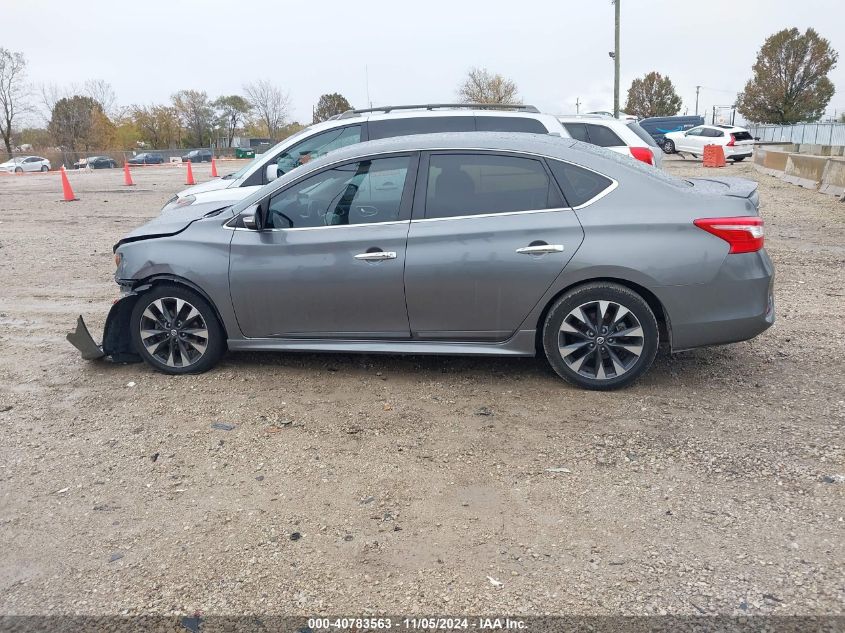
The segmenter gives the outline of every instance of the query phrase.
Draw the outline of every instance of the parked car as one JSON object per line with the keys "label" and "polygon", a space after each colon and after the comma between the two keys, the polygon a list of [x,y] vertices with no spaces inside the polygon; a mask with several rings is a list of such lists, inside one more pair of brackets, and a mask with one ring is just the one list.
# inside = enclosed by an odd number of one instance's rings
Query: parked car
{"label": "parked car", "polygon": [[159,153],[152,153],[145,152],[136,155],[128,160],[127,162],[132,165],[149,164],[161,164],[165,162],[163,155]]}
{"label": "parked car", "polygon": [[647,164],[662,167],[663,152],[649,134],[642,129],[636,121],[626,121],[604,116],[584,115],[558,116],[559,120],[572,138],[595,145],[607,148],[618,153],[632,157]]}
{"label": "parked car", "polygon": [[738,162],[752,156],[754,141],[753,137],[746,129],[728,125],[702,125],[683,132],[672,132],[665,135],[663,150],[667,153],[686,152],[696,156],[702,155],[706,145],[722,145],[725,154],[725,158]]}
{"label": "parked car", "polygon": [[94,169],[115,168],[118,166],[116,161],[107,156],[96,156],[92,157],[81,159],[74,164],[74,168],[78,169],[85,168]]}
{"label": "parked car", "polygon": [[646,118],[639,121],[640,126],[662,147],[665,134],[672,132],[681,132],[704,124],[704,117],[696,115],[685,116],[657,117]]}
{"label": "parked car", "polygon": [[757,335],[774,323],[773,266],[764,249],[756,182],[735,178],[681,180],[599,147],[548,136],[468,133],[409,136],[347,146],[288,173],[235,205],[199,204],[165,213],[124,237],[115,247],[117,281],[123,292],[107,317],[103,348],[96,346],[81,318],[69,339],[87,358],[142,359],[155,369],[171,374],[203,372],[214,366],[226,350],[247,350],[534,356],[540,348],[561,378],[588,389],[611,389],[629,384],[650,367],[662,336],[674,350],[745,340]]}
{"label": "parked car", "polygon": [[167,201],[163,210],[209,201],[234,203],[248,196],[262,186],[298,167],[335,149],[364,141],[406,135],[442,132],[492,131],[507,132],[521,132],[569,136],[555,116],[540,113],[534,106],[522,106],[486,104],[428,104],[423,105],[392,106],[348,111],[328,121],[313,125],[295,134],[269,149],[235,173],[184,189]]}
{"label": "parked car", "polygon": [[191,161],[192,163],[211,162],[213,156],[211,151],[206,149],[201,149],[199,150],[193,150],[182,156],[181,158],[183,162]]}
{"label": "parked car", "polygon": [[51,168],[50,161],[40,156],[24,156],[22,157],[16,157],[0,164],[0,171],[4,171],[10,173],[37,172],[48,172]]}

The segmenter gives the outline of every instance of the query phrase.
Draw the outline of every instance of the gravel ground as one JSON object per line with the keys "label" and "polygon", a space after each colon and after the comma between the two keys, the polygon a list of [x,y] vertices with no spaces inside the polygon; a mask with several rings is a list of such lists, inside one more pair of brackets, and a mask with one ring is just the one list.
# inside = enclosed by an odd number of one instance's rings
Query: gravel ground
{"label": "gravel ground", "polygon": [[[97,337],[115,292],[111,246],[120,236],[154,215],[185,178],[179,167],[135,169],[136,188],[123,188],[121,170],[70,175],[80,202],[63,203],[55,174],[0,178],[0,427],[0,614],[265,613],[311,615],[320,613],[819,614],[845,612],[845,463],[844,450],[845,203],[757,174],[745,163],[716,172],[759,178],[768,249],[777,267],[777,325],[748,343],[659,357],[644,379],[623,392],[595,393],[568,387],[539,360],[235,353],[206,375],[171,378],[141,366],[83,362],[63,337],[81,312]],[[691,161],[668,160],[668,171],[685,175],[712,173]],[[199,179],[208,178],[208,166],[195,167]]]}

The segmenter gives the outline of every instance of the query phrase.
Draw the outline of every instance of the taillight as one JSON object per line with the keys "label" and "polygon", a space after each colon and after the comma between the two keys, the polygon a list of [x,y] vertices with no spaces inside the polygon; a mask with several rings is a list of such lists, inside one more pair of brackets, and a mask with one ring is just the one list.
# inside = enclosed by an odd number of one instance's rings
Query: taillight
{"label": "taillight", "polygon": [[730,140],[727,144],[727,146],[732,147],[735,145],[735,141],[736,141],[734,134],[730,134]]}
{"label": "taillight", "polygon": [[706,218],[693,220],[696,226],[728,242],[730,246],[729,253],[746,253],[758,251],[764,247],[764,233],[763,220],[756,216],[742,216],[740,217]]}
{"label": "taillight", "polygon": [[649,148],[639,147],[629,147],[630,152],[632,156],[636,159],[646,163],[650,165],[654,165],[654,157],[652,152]]}

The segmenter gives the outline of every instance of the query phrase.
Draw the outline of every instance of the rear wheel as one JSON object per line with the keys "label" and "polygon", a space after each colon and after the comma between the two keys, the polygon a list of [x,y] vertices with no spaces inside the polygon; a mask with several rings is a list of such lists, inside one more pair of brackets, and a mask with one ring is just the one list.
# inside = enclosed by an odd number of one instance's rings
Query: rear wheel
{"label": "rear wheel", "polygon": [[668,154],[676,153],[675,145],[673,141],[668,139],[665,139],[662,146],[663,151]]}
{"label": "rear wheel", "polygon": [[606,282],[597,282],[575,288],[563,295],[551,308],[546,318],[543,330],[543,343],[546,356],[555,372],[566,381],[587,389],[607,390],[625,387],[634,381],[650,367],[657,351],[659,340],[659,331],[654,313],[642,297],[622,285]]}
{"label": "rear wheel", "polygon": [[735,163],[736,162],[740,162],[742,161],[747,157],[743,156],[740,156],[742,157],[737,157],[733,159]]}
{"label": "rear wheel", "polygon": [[149,365],[158,370],[170,374],[201,373],[211,368],[219,361],[226,349],[224,332],[210,304],[195,291],[176,285],[164,285],[155,287],[140,297],[133,310],[130,323],[132,339],[136,350]]}
{"label": "rear wheel", "polygon": [[42,165],[40,170],[41,172],[45,172],[49,171],[49,169],[46,165]]}

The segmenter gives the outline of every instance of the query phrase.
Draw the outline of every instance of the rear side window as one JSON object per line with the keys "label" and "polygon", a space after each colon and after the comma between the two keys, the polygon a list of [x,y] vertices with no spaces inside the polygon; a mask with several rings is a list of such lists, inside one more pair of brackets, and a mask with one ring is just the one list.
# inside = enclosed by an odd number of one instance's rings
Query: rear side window
{"label": "rear side window", "polygon": [[547,134],[548,131],[544,125],[536,119],[526,117],[476,116],[476,127],[478,131],[516,132],[521,133],[532,133]]}
{"label": "rear side window", "polygon": [[583,142],[590,143],[590,140],[587,131],[586,125],[582,123],[566,123],[563,125],[572,138]]}
{"label": "rear side window", "polygon": [[592,144],[603,147],[612,147],[625,146],[625,143],[612,130],[607,127],[595,124],[586,124],[588,135]]}
{"label": "rear side window", "polygon": [[484,154],[434,154],[430,156],[425,218],[442,218],[458,216],[546,209],[558,201],[553,193],[548,175],[541,161],[519,157]]}
{"label": "rear side window", "polygon": [[548,164],[569,205],[574,208],[582,205],[596,197],[612,185],[612,181],[608,178],[597,173],[572,164],[550,159]]}
{"label": "rear side window", "polygon": [[710,137],[712,138],[723,137],[723,131],[710,128],[704,128],[701,135],[705,137]]}
{"label": "rear side window", "polygon": [[632,131],[642,140],[648,145],[652,147],[658,148],[659,147],[653,138],[639,123],[633,121],[628,124],[628,128]]}
{"label": "rear side window", "polygon": [[471,116],[450,116],[438,117],[433,116],[429,117],[416,117],[387,119],[369,122],[368,127],[370,140],[417,134],[449,132],[463,132],[475,130],[475,118]]}

